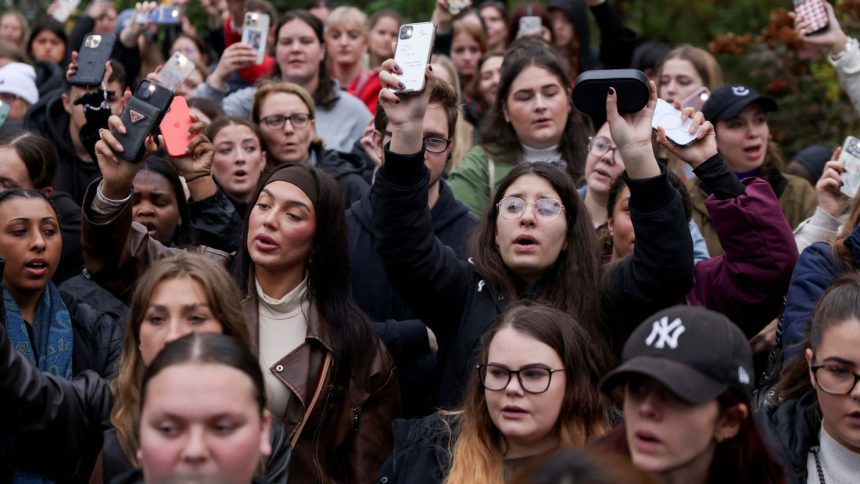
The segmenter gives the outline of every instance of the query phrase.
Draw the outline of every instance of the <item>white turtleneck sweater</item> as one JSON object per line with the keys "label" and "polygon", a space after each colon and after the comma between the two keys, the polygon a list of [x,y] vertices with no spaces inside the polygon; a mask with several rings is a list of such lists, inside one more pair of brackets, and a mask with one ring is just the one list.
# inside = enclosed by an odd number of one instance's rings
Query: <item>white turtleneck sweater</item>
{"label": "white turtleneck sweater", "polygon": [[264,293],[259,283],[255,282],[258,299],[259,325],[259,359],[263,372],[268,402],[268,408],[276,419],[281,420],[285,412],[290,395],[289,389],[276,375],[277,371],[276,364],[305,341],[307,330],[307,316],[309,308],[309,301],[306,296],[307,277],[297,287],[280,299],[274,299]]}
{"label": "white turtleneck sweater", "polygon": [[563,157],[558,149],[558,145],[543,149],[533,148],[525,144],[521,144],[523,151],[523,161],[531,162],[532,163],[540,161],[552,162],[560,160]]}
{"label": "white turtleneck sweater", "polygon": [[[824,484],[850,484],[858,482],[858,476],[860,476],[860,454],[856,453],[845,447],[831,437],[822,425],[819,435],[819,458],[824,476]],[[809,451],[807,462],[807,484],[819,484],[820,480],[814,455]]]}

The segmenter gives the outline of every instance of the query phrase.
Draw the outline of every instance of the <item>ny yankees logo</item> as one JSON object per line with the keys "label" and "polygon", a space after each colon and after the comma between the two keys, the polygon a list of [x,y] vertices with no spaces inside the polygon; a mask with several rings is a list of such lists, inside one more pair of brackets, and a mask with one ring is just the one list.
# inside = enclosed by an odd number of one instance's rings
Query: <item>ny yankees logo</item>
{"label": "ny yankees logo", "polygon": [[[677,318],[671,323],[668,322],[668,317],[664,317],[653,323],[652,331],[646,339],[646,345],[653,346],[658,349],[663,349],[667,344],[672,349],[677,348],[679,336],[684,333],[686,329],[681,320]],[[657,339],[656,344],[654,339]]]}

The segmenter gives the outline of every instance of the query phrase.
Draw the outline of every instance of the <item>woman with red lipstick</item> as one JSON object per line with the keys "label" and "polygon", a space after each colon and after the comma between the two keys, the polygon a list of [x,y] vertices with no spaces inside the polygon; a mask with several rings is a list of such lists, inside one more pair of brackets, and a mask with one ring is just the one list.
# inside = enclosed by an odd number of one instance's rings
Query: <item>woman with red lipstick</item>
{"label": "woman with red lipstick", "polygon": [[[792,228],[813,214],[817,205],[817,197],[814,188],[802,178],[784,172],[784,162],[771,140],[765,112],[777,109],[777,103],[772,99],[758,94],[754,89],[741,85],[727,85],[713,92],[702,109],[705,118],[715,125],[718,150],[729,169],[742,180],[752,177],[759,177],[768,182],[779,200],[782,211]],[[709,254],[714,257],[723,254],[723,249],[705,206],[705,200],[709,194],[698,179],[688,183],[693,209],[693,216],[707,242]]]}
{"label": "woman with red lipstick", "polygon": [[471,369],[467,394],[462,409],[455,412],[443,412],[421,419],[407,421],[399,420],[394,423],[396,447],[381,473],[382,477],[398,483],[435,482],[488,484],[506,482],[522,466],[564,447],[581,447],[601,435],[606,424],[605,406],[597,387],[599,377],[609,366],[608,354],[592,341],[587,329],[568,314],[545,306],[522,303],[512,307],[487,331],[478,364]]}
{"label": "woman with red lipstick", "polygon": [[220,117],[207,127],[206,135],[213,143],[215,150],[212,167],[212,175],[243,219],[247,214],[251,199],[261,176],[268,168],[266,152],[262,149],[262,136],[259,126],[244,118],[234,117]]}
{"label": "woman with red lipstick", "polygon": [[[320,169],[303,163],[291,163],[276,168],[256,190],[239,251],[234,261],[234,274],[244,296],[243,305],[253,348],[265,370],[269,411],[285,426],[294,449],[289,470],[291,478],[301,481],[345,481],[366,482],[375,475],[391,448],[390,421],[399,415],[400,393],[392,361],[351,296],[343,194],[335,180]],[[129,230],[127,203],[113,198],[128,192],[129,180],[140,167],[117,158],[111,148],[120,144],[107,129],[96,148],[103,179],[98,182],[98,193],[111,202],[94,200],[91,194],[84,209],[84,246],[92,249],[84,254],[94,277],[108,278],[113,287],[121,277],[124,286],[130,284],[149,263],[172,252],[135,226]],[[225,261],[231,257],[201,246],[197,250]],[[114,115],[108,122],[121,133],[122,121]]]}
{"label": "woman with red lipstick", "polygon": [[751,412],[753,361],[748,339],[736,325],[720,314],[703,308],[675,305],[650,316],[631,334],[624,347],[621,365],[606,375],[600,385],[602,391],[619,403],[624,413],[625,422],[596,444],[596,448],[627,455],[636,467],[655,475],[667,484],[707,484],[711,483],[776,484],[784,482],[782,469],[771,456]]}
{"label": "woman with red lipstick", "polygon": [[841,277],[831,286],[818,303],[806,340],[802,345],[802,353],[783,374],[777,386],[771,408],[767,408],[765,429],[773,446],[777,450],[788,473],[790,483],[813,483],[818,484],[856,481],[860,467],[860,388],[857,384],[860,365],[860,276],[855,272]]}

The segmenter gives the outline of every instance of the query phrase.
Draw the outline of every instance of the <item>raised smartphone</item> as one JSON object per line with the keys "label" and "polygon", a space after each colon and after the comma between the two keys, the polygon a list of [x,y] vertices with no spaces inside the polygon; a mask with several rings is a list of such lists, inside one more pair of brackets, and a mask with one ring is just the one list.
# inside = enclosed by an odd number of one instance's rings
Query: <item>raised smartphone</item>
{"label": "raised smartphone", "polygon": [[400,27],[394,58],[397,64],[402,68],[403,74],[398,77],[405,87],[397,92],[405,93],[421,92],[425,86],[425,72],[430,59],[435,38],[436,25],[431,22],[421,22],[423,23],[405,24]]}
{"label": "raised smartphone", "polygon": [[69,81],[71,85],[86,86],[97,86],[101,84],[105,74],[106,64],[112,54],[115,41],[115,36],[111,34],[91,34],[86,36],[81,47],[77,63],[77,70],[74,75],[70,77]]}
{"label": "raised smartphone", "polygon": [[245,15],[242,34],[242,42],[251,46],[257,54],[257,59],[256,64],[262,64],[266,55],[267,39],[270,22],[269,16],[265,14],[256,12],[247,12]]}
{"label": "raised smartphone", "polygon": [[168,111],[164,116],[159,126],[161,134],[163,138],[167,154],[172,157],[180,157],[188,154],[188,146],[191,139],[188,132],[193,123],[186,100],[183,96],[175,96],[171,103]]}
{"label": "raised smartphone", "polygon": [[56,20],[61,23],[67,22],[73,11],[77,8],[80,3],[80,0],[59,0],[57,7],[51,15]]}
{"label": "raised smartphone", "polygon": [[849,135],[844,141],[838,161],[843,164],[843,172],[841,176],[843,184],[839,191],[851,198],[855,197],[860,187],[860,139]]}
{"label": "raised smartphone", "polygon": [[541,17],[537,16],[524,16],[519,18],[518,33],[521,35],[528,35],[535,34],[539,33],[542,25]]}
{"label": "raised smartphone", "polygon": [[710,97],[710,92],[708,88],[703,86],[698,89],[691,95],[686,99],[682,103],[682,107],[693,107],[697,111],[701,111],[704,105]]}
{"label": "raised smartphone", "polygon": [[171,91],[175,91],[178,86],[182,84],[189,75],[195,70],[195,64],[180,52],[175,52],[162,67],[158,75],[159,84]]}
{"label": "raised smartphone", "polygon": [[123,151],[115,154],[120,158],[133,163],[140,162],[145,152],[145,140],[159,126],[173,99],[174,95],[172,91],[158,84],[148,80],[143,80],[140,84],[127,104],[120,116],[127,131],[126,135],[122,135],[114,130],[113,134],[119,140],[123,147]]}
{"label": "raised smartphone", "polygon": [[667,138],[678,146],[686,146],[696,141],[696,135],[688,132],[692,122],[692,118],[682,122],[681,117],[682,113],[671,104],[661,99],[658,99],[652,119],[652,128],[656,131],[659,127],[665,130]]}
{"label": "raised smartphone", "polygon": [[796,16],[800,17],[807,23],[807,27],[801,32],[807,35],[811,35],[825,31],[829,28],[829,21],[827,12],[824,5],[824,0],[794,0],[794,9]]}

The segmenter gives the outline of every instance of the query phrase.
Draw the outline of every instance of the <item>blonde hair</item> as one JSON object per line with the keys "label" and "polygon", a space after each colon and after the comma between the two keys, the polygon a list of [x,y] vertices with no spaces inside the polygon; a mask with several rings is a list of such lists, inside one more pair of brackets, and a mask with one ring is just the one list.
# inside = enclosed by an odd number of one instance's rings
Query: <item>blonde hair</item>
{"label": "blonde hair", "polygon": [[723,86],[723,78],[721,69],[719,64],[712,54],[705,50],[688,44],[682,44],[671,50],[663,60],[657,74],[657,80],[662,76],[663,67],[666,61],[673,59],[679,59],[689,61],[701,78],[704,85],[712,92]]}
{"label": "blonde hair", "polygon": [[325,22],[325,30],[338,26],[350,26],[354,25],[358,27],[362,34],[365,35],[368,28],[367,21],[367,15],[358,8],[350,6],[340,6],[331,11]]}
{"label": "blonde hair", "polygon": [[145,367],[140,350],[140,328],[153,294],[162,282],[179,278],[188,278],[198,283],[206,297],[208,307],[212,315],[221,325],[223,334],[233,337],[242,347],[251,348],[246,323],[241,307],[241,297],[238,289],[225,269],[216,262],[201,255],[182,252],[160,260],[147,270],[138,281],[129,306],[128,325],[125,332],[118,374],[110,385],[115,401],[110,414],[110,422],[116,431],[118,443],[133,466],[140,466],[136,456],[139,445],[137,431],[140,412],[141,389]]}

